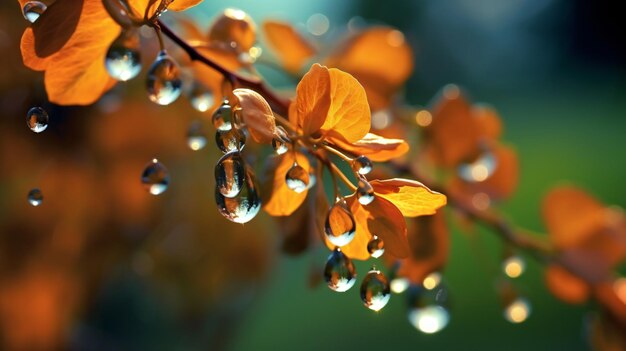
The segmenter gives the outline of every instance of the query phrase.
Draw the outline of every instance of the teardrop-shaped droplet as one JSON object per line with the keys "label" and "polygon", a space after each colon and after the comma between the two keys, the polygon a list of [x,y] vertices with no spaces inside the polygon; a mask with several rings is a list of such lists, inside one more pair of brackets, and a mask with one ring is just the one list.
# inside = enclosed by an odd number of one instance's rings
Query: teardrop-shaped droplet
{"label": "teardrop-shaped droplet", "polygon": [[280,139],[275,137],[272,141],[272,146],[274,150],[274,151],[277,155],[281,155],[287,152],[288,150],[288,144]]}
{"label": "teardrop-shaped droplet", "polygon": [[193,121],[190,125],[187,134],[187,143],[190,149],[195,151],[200,150],[204,148],[207,142],[207,138],[201,121]]}
{"label": "teardrop-shaped droplet", "polygon": [[245,134],[241,132],[234,128],[225,131],[217,129],[215,139],[216,143],[220,150],[224,153],[235,151],[240,151],[244,148],[246,140]]}
{"label": "teardrop-shaped droplet", "polygon": [[34,24],[42,14],[46,11],[47,7],[45,4],[39,1],[28,1],[23,7],[23,15],[25,19]]}
{"label": "teardrop-shaped droplet", "polygon": [[361,298],[365,306],[374,311],[378,311],[385,307],[391,297],[389,284],[388,280],[383,273],[376,269],[372,269],[367,274],[362,283],[360,292]]}
{"label": "teardrop-shaped droplet", "polygon": [[47,112],[43,108],[39,107],[32,107],[27,113],[27,124],[30,129],[31,130],[36,133],[40,133],[47,129],[49,121],[49,116]]}
{"label": "teardrop-shaped droplet", "polygon": [[196,84],[190,94],[189,97],[190,102],[193,108],[200,112],[205,112],[209,110],[213,105],[214,97],[213,93],[200,85]]}
{"label": "teardrop-shaped droplet", "polygon": [[27,197],[29,203],[34,207],[36,207],[40,205],[43,201],[43,195],[40,189],[36,188],[35,188],[31,190],[30,190]]}
{"label": "teardrop-shaped droplet", "polygon": [[370,173],[372,170],[372,163],[370,159],[368,157],[361,155],[353,160],[351,165],[354,172],[363,175]]}
{"label": "teardrop-shaped droplet", "polygon": [[411,286],[407,294],[408,302],[408,320],[416,329],[424,333],[429,334],[437,333],[446,327],[449,322],[450,316],[448,308],[448,291],[445,285],[439,283],[431,289],[420,286]]}
{"label": "teardrop-shaped droplet", "polygon": [[261,201],[257,189],[256,183],[252,172],[248,172],[244,183],[238,195],[233,198],[224,197],[217,187],[215,193],[216,203],[219,211],[224,217],[233,222],[238,223],[247,223],[255,217],[261,208]]}
{"label": "teardrop-shaped droplet", "polygon": [[293,166],[289,169],[285,177],[287,187],[297,193],[301,193],[308,189],[309,179],[309,173],[301,166],[295,162],[294,162]]}
{"label": "teardrop-shaped droplet", "polygon": [[326,264],[324,272],[324,278],[330,289],[339,292],[344,292],[350,289],[355,284],[357,275],[356,274],[356,270],[354,265],[350,258],[345,255],[339,248],[336,248],[328,258]]}
{"label": "teardrop-shaped droplet", "polygon": [[246,176],[244,162],[239,151],[235,151],[225,154],[217,163],[215,169],[216,186],[220,194],[228,198],[232,198],[238,195],[244,185],[244,181]]}
{"label": "teardrop-shaped droplet", "polygon": [[371,203],[375,198],[374,190],[370,183],[364,180],[359,180],[359,185],[356,191],[356,195],[358,200],[360,204],[365,205],[367,205]]}
{"label": "teardrop-shaped droplet", "polygon": [[325,223],[325,233],[329,241],[335,246],[340,247],[348,244],[354,239],[356,228],[354,217],[343,200],[344,199],[340,199],[332,206],[327,215]]}
{"label": "teardrop-shaped droplet", "polygon": [[214,126],[217,130],[227,131],[232,129],[233,113],[233,108],[226,99],[222,104],[215,112],[212,117],[212,121]]}
{"label": "teardrop-shaped droplet", "polygon": [[167,190],[169,184],[170,178],[169,173],[166,167],[160,162],[156,159],[153,159],[146,167],[141,176],[141,180],[147,190],[153,195],[157,195],[161,194]]}
{"label": "teardrop-shaped droplet", "polygon": [[382,239],[376,235],[373,235],[371,240],[368,242],[367,247],[369,253],[370,253],[371,257],[377,258],[381,257],[384,253],[385,249],[384,248],[384,243]]}
{"label": "teardrop-shaped droplet", "polygon": [[480,182],[484,181],[490,177],[494,172],[497,166],[495,158],[491,152],[485,151],[479,158],[474,161],[470,163],[466,163],[462,164],[458,167],[458,173],[460,177],[464,180],[468,182]]}
{"label": "teardrop-shaped droplet", "polygon": [[123,30],[120,35],[111,45],[107,52],[105,60],[105,66],[110,76],[119,81],[127,81],[137,76],[140,72],[142,67],[141,62],[141,55],[139,49],[139,34],[135,29]]}
{"label": "teardrop-shaped droplet", "polygon": [[160,105],[168,105],[175,101],[181,94],[182,81],[180,77],[180,69],[174,60],[163,50],[159,54],[154,62],[148,71],[147,78],[147,89],[150,100]]}

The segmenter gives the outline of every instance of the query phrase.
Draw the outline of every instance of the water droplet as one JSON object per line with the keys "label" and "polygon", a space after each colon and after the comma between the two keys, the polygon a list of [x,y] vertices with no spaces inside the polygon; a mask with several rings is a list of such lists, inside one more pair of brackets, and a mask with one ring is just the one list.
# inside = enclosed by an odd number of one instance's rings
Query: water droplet
{"label": "water droplet", "polygon": [[422,284],[425,289],[430,290],[437,288],[442,281],[442,277],[441,273],[437,272],[432,272],[423,279]]}
{"label": "water droplet", "polygon": [[226,153],[217,163],[215,169],[216,186],[220,194],[228,198],[232,198],[238,195],[242,188],[246,177],[245,172],[244,161],[238,151]]}
{"label": "water droplet", "polygon": [[531,309],[531,305],[526,299],[522,298],[518,298],[514,300],[504,308],[504,316],[506,320],[510,322],[515,324],[524,322],[530,315]]}
{"label": "water droplet", "polygon": [[336,248],[328,258],[326,264],[324,272],[324,277],[330,289],[339,292],[344,292],[350,289],[355,283],[357,278],[355,267],[350,258],[345,255],[339,248]]}
{"label": "water droplet", "polygon": [[226,131],[232,129],[233,111],[232,107],[226,99],[219,108],[215,112],[212,117],[212,121],[216,129]]}
{"label": "water droplet", "polygon": [[217,129],[215,138],[218,148],[224,153],[235,151],[241,151],[245,145],[246,139],[245,134],[233,128],[225,131]]}
{"label": "water droplet", "polygon": [[200,112],[206,112],[212,107],[214,99],[213,93],[209,91],[202,87],[197,83],[190,95],[190,102],[193,108]]}
{"label": "water droplet", "polygon": [[371,172],[372,170],[372,164],[371,160],[367,157],[362,155],[354,159],[353,160],[351,165],[354,172],[357,172],[358,174],[365,175]]}
{"label": "water droplet", "polygon": [[384,253],[385,249],[384,248],[384,243],[382,239],[375,235],[373,235],[372,239],[368,242],[367,247],[369,253],[370,253],[371,257],[377,258],[381,257]]}
{"label": "water droplet", "polygon": [[407,290],[410,285],[410,284],[409,280],[403,277],[395,277],[395,278],[391,280],[390,287],[392,292],[398,294],[402,293]]}
{"label": "water droplet", "polygon": [[147,78],[147,89],[150,100],[160,105],[168,105],[175,101],[180,96],[182,83],[180,76],[180,71],[178,66],[174,60],[163,50],[158,55],[156,59],[148,71]]}
{"label": "water droplet", "polygon": [[365,205],[367,205],[371,203],[375,198],[374,190],[370,183],[366,181],[361,179],[360,181],[359,179],[359,185],[356,191],[356,195],[358,200],[360,204]]}
{"label": "water droplet", "polygon": [[346,203],[343,199],[339,199],[330,209],[327,215],[325,223],[325,233],[329,241],[334,245],[340,247],[348,244],[354,239],[356,228],[355,222],[352,214],[347,207]]}
{"label": "water droplet", "polygon": [[27,197],[28,201],[33,207],[37,207],[38,206],[42,203],[43,199],[43,195],[40,189],[36,188],[30,190]]}
{"label": "water droplet", "polygon": [[49,120],[49,116],[47,112],[43,108],[39,107],[32,107],[27,113],[27,124],[30,129],[31,130],[36,133],[40,133],[47,129]]}
{"label": "water droplet", "polygon": [[142,182],[148,191],[153,195],[157,195],[161,194],[167,190],[169,184],[170,178],[169,173],[166,167],[156,159],[153,159],[146,167],[142,174],[141,179]]}
{"label": "water droplet", "polygon": [[221,214],[230,221],[243,224],[248,222],[256,216],[261,207],[261,201],[257,191],[257,187],[255,183],[254,175],[252,172],[248,172],[244,183],[238,195],[233,198],[228,198],[223,196],[218,188],[216,188],[215,196],[218,209]]}
{"label": "water droplet", "polygon": [[418,330],[424,333],[429,334],[437,333],[446,327],[449,322],[450,316],[448,309],[448,296],[447,289],[443,284],[438,284],[436,288],[430,289],[423,289],[417,286],[412,286],[408,293],[408,301],[409,305],[408,318],[409,322]]}
{"label": "water droplet", "polygon": [[521,257],[513,255],[504,260],[502,264],[502,268],[504,272],[508,277],[512,278],[516,278],[520,276],[524,272],[525,268],[525,262]]}
{"label": "water droplet", "polygon": [[193,121],[190,125],[187,134],[187,143],[190,149],[196,151],[200,150],[204,148],[207,142],[207,140],[202,123],[203,122],[197,121]]}
{"label": "water droplet", "polygon": [[34,24],[42,14],[46,11],[47,7],[45,4],[39,1],[29,1],[24,5],[23,10],[23,15],[25,19]]}
{"label": "water droplet", "polygon": [[287,152],[288,150],[288,144],[282,140],[278,138],[274,138],[272,141],[272,146],[274,150],[274,151],[277,155],[281,155]]}
{"label": "water droplet", "polygon": [[481,182],[486,180],[492,175],[496,168],[496,161],[492,153],[488,151],[486,151],[477,159],[474,162],[461,164],[458,168],[458,173],[460,177],[464,180],[468,182]]}
{"label": "water droplet", "polygon": [[139,36],[137,31],[133,29],[123,31],[120,35],[111,45],[107,52],[105,60],[105,66],[110,76],[119,81],[127,81],[137,76],[140,72],[142,67],[141,62],[141,55],[139,49]]}
{"label": "water droplet", "polygon": [[285,177],[287,187],[297,193],[301,193],[308,189],[309,179],[309,173],[301,166],[295,162],[291,168],[290,168]]}
{"label": "water droplet", "polygon": [[391,297],[389,283],[386,277],[378,270],[372,269],[367,274],[362,283],[360,292],[361,298],[365,306],[374,311],[378,311],[385,307]]}

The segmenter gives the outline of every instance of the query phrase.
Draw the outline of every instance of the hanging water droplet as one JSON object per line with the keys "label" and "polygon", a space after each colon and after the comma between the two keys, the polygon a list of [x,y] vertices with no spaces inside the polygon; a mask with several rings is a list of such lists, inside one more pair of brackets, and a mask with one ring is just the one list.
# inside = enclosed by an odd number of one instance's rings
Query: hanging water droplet
{"label": "hanging water droplet", "polygon": [[353,160],[351,165],[354,172],[357,172],[358,174],[365,175],[371,172],[373,167],[371,162],[370,159],[365,156],[361,155]]}
{"label": "hanging water droplet", "polygon": [[178,66],[174,60],[163,50],[158,55],[156,59],[148,71],[147,78],[147,89],[150,100],[160,105],[168,105],[175,101],[180,96],[182,89],[182,82],[180,76],[180,71]]}
{"label": "hanging water droplet", "polygon": [[226,153],[234,151],[241,151],[245,145],[246,139],[245,134],[233,128],[225,131],[217,129],[215,138],[217,145],[222,152]]}
{"label": "hanging water droplet", "polygon": [[233,111],[232,107],[227,100],[224,100],[222,104],[215,112],[212,117],[212,121],[216,129],[226,131],[232,129]]}
{"label": "hanging water droplet", "polygon": [[47,6],[43,3],[39,1],[29,1],[24,5],[23,10],[23,17],[31,23],[35,23],[42,14],[47,10]]}
{"label": "hanging water droplet", "polygon": [[[409,322],[418,330],[424,333],[429,334],[437,333],[446,327],[449,321],[450,317],[448,309],[448,294],[447,287],[439,282],[436,286],[430,289],[419,286],[411,286],[407,294],[409,306],[408,317]],[[428,285],[424,279],[424,286]]]}
{"label": "hanging water droplet", "polygon": [[295,162],[291,168],[290,168],[285,177],[287,187],[297,193],[301,193],[308,189],[309,179],[309,173],[301,166]]}
{"label": "hanging water droplet", "polygon": [[42,203],[43,199],[43,195],[40,189],[36,188],[30,190],[27,197],[28,201],[33,207],[37,207],[38,206]]}
{"label": "hanging water droplet", "polygon": [[226,154],[217,162],[215,169],[216,186],[220,194],[228,198],[232,198],[238,195],[244,183],[245,171],[244,161],[238,151],[234,151]]}
{"label": "hanging water droplet", "polygon": [[218,209],[221,214],[230,221],[243,224],[248,222],[256,216],[261,207],[261,201],[257,191],[254,176],[252,172],[248,172],[244,183],[238,195],[233,198],[224,197],[217,187],[216,189],[215,196]]}
{"label": "hanging water droplet", "polygon": [[146,167],[142,174],[141,179],[142,182],[148,191],[153,195],[157,195],[161,194],[167,190],[169,184],[170,178],[169,173],[166,167],[156,159],[153,159]]}
{"label": "hanging water droplet", "polygon": [[389,284],[388,280],[383,273],[374,268],[368,272],[362,283],[360,292],[361,298],[365,306],[374,311],[378,311],[385,307],[391,297]]}
{"label": "hanging water droplet", "polygon": [[356,195],[358,200],[360,204],[365,205],[367,205],[371,203],[375,198],[374,190],[370,183],[366,181],[361,179],[360,181],[359,179],[359,185],[356,191]]}
{"label": "hanging water droplet", "polygon": [[354,239],[356,228],[355,222],[352,214],[343,199],[338,199],[328,212],[325,223],[325,233],[329,241],[335,246],[340,247],[348,244]]}
{"label": "hanging water droplet", "polygon": [[481,182],[486,180],[492,175],[496,168],[496,160],[493,154],[489,151],[485,151],[479,158],[474,161],[470,163],[466,163],[462,164],[458,167],[458,173],[460,177],[464,180],[468,182]]}
{"label": "hanging water droplet", "polygon": [[368,242],[367,247],[369,253],[370,253],[371,257],[377,258],[381,257],[384,253],[385,249],[384,248],[384,243],[382,239],[376,235],[373,235],[372,239]]}
{"label": "hanging water droplet", "polygon": [[204,130],[203,125],[201,121],[193,121],[190,125],[187,134],[187,143],[190,149],[195,151],[203,149],[207,143],[207,139]]}
{"label": "hanging water droplet", "polygon": [[330,289],[339,292],[344,292],[350,289],[355,283],[357,278],[355,267],[350,258],[345,255],[338,247],[329,256],[327,260],[324,272],[324,278]]}
{"label": "hanging water droplet", "polygon": [[277,155],[281,155],[287,152],[288,150],[288,144],[280,139],[275,137],[272,141],[272,146],[274,150],[274,151]]}
{"label": "hanging water droplet", "polygon": [[123,30],[120,35],[111,45],[107,52],[105,60],[105,66],[110,76],[119,81],[127,81],[137,76],[140,72],[142,67],[139,46],[139,35],[136,29]]}
{"label": "hanging water droplet", "polygon": [[212,92],[207,90],[203,87],[198,84],[196,84],[194,88],[190,94],[190,102],[193,108],[200,112],[206,112],[212,107],[214,99]]}
{"label": "hanging water droplet", "polygon": [[49,121],[49,116],[47,112],[43,108],[39,107],[32,107],[27,113],[27,124],[31,131],[36,133],[40,133],[47,129]]}

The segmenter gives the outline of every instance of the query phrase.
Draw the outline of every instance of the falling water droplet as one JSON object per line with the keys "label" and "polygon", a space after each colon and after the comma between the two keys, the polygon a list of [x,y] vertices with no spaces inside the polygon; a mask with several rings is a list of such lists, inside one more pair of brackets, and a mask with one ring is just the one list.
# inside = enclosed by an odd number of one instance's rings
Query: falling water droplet
{"label": "falling water droplet", "polygon": [[356,191],[356,195],[358,200],[360,204],[364,205],[368,205],[369,204],[375,199],[374,190],[370,183],[366,181],[361,179],[358,184],[360,184],[359,185]]}
{"label": "falling water droplet", "polygon": [[136,29],[123,30],[120,35],[111,45],[107,52],[105,60],[105,66],[110,76],[119,81],[127,81],[137,76],[140,72],[142,67],[141,62],[141,55],[139,49],[139,35]]}
{"label": "falling water droplet", "polygon": [[438,284],[434,289],[426,289],[419,286],[412,286],[408,292],[408,302],[409,306],[408,317],[409,322],[418,330],[424,333],[429,334],[437,333],[446,327],[449,322],[450,316],[448,309],[448,296],[447,289],[443,284]]}
{"label": "falling water droplet", "polygon": [[497,166],[495,156],[490,152],[486,150],[479,158],[474,161],[470,163],[466,163],[462,164],[458,167],[458,173],[460,177],[464,180],[468,182],[480,182],[484,181],[490,177],[494,172]]}
{"label": "falling water droplet", "polygon": [[197,83],[190,95],[189,99],[191,104],[193,108],[200,112],[206,112],[212,107],[214,99],[212,92],[207,90],[203,87],[198,84]]}
{"label": "falling water droplet", "polygon": [[372,239],[368,242],[367,247],[369,253],[370,253],[371,257],[377,258],[381,257],[384,253],[385,249],[384,248],[384,243],[382,239],[376,235],[373,235]]}
{"label": "falling water droplet", "polygon": [[346,245],[354,239],[356,229],[356,225],[352,214],[343,199],[338,199],[328,212],[325,223],[325,232],[326,236],[331,243],[336,246],[339,247]]}
{"label": "falling water droplet", "polygon": [[293,166],[289,169],[285,177],[287,187],[297,193],[301,193],[308,189],[309,179],[309,173],[301,166],[298,163],[294,162]]}
{"label": "falling water droplet", "polygon": [[166,167],[156,159],[153,159],[146,167],[141,176],[141,180],[147,190],[153,195],[157,195],[161,194],[167,190],[169,184],[170,178],[169,173]]}
{"label": "falling water droplet", "polygon": [[358,174],[365,175],[371,172],[373,167],[371,161],[368,157],[362,155],[354,159],[353,160],[351,165],[354,172],[357,172]]}
{"label": "falling water droplet", "polygon": [[220,107],[216,110],[212,117],[212,121],[214,126],[217,130],[227,131],[232,129],[233,111],[232,107],[227,100],[224,100]]}
{"label": "falling water droplet", "polygon": [[220,150],[224,153],[235,151],[240,151],[244,148],[246,140],[245,134],[241,132],[234,128],[225,131],[217,129],[215,139],[216,143]]}
{"label": "falling water droplet", "polygon": [[365,306],[372,310],[377,311],[381,310],[389,301],[391,295],[390,292],[390,288],[388,280],[383,273],[374,268],[368,272],[362,283],[360,292],[361,298]]}
{"label": "falling water droplet", "polygon": [[204,130],[203,125],[201,121],[193,121],[190,125],[188,129],[187,136],[187,143],[190,149],[196,151],[203,149],[207,143],[207,139]]}
{"label": "falling water droplet", "polygon": [[158,55],[156,59],[148,71],[146,84],[150,100],[160,105],[168,105],[175,101],[180,96],[182,83],[180,76],[180,71],[178,66],[174,60],[163,50]]}
{"label": "falling water droplet", "polygon": [[23,10],[23,17],[31,23],[35,23],[42,14],[46,11],[47,7],[45,4],[39,1],[29,1],[24,5]]}
{"label": "falling water droplet", "polygon": [[43,195],[40,189],[36,188],[30,190],[27,197],[28,201],[33,207],[37,207],[38,206],[42,203],[43,199]]}
{"label": "falling water droplet", "polygon": [[215,169],[216,186],[220,194],[228,198],[232,198],[238,195],[244,185],[244,181],[246,176],[245,171],[244,161],[238,151],[234,151],[226,154],[217,162]]}
{"label": "falling water droplet", "polygon": [[49,120],[49,116],[47,112],[43,108],[39,107],[32,107],[27,113],[27,124],[31,131],[36,133],[40,133],[47,129]]}
{"label": "falling water droplet", "polygon": [[287,152],[288,150],[288,144],[282,140],[278,138],[274,138],[272,141],[272,144],[274,151],[277,155],[281,155]]}
{"label": "falling water droplet", "polygon": [[324,277],[330,289],[339,292],[344,292],[350,289],[355,283],[357,278],[355,267],[350,258],[345,255],[338,247],[328,257],[324,272]]}
{"label": "falling water droplet", "polygon": [[221,214],[230,221],[243,224],[248,222],[256,216],[261,207],[261,201],[257,191],[257,187],[255,183],[254,175],[251,171],[248,172],[244,183],[238,195],[233,198],[224,197],[217,187],[216,189],[215,196],[218,209]]}

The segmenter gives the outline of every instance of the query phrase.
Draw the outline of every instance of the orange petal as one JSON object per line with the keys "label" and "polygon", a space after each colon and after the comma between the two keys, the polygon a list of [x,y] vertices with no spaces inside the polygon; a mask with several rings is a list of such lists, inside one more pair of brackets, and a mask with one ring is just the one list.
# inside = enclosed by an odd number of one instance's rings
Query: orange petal
{"label": "orange petal", "polygon": [[168,10],[177,11],[182,11],[194,6],[195,6],[202,2],[204,0],[176,0],[169,4],[168,6]]}
{"label": "orange petal", "polygon": [[243,120],[247,127],[252,137],[256,142],[263,143],[272,143],[276,128],[275,119],[269,105],[263,97],[255,91],[248,89],[236,89],[232,92],[238,97],[240,107],[242,108],[242,114]]}
{"label": "orange petal", "polygon": [[573,275],[563,268],[556,265],[549,265],[545,271],[545,279],[546,285],[553,295],[565,302],[573,304],[577,304],[584,303],[589,298],[590,292],[589,286],[579,278]]}
{"label": "orange petal", "polygon": [[334,138],[330,138],[330,142],[336,145],[342,149],[351,153],[354,155],[366,155],[370,160],[378,162],[385,162],[403,155],[408,152],[409,146],[407,142],[401,139],[388,139],[372,133],[367,133],[363,138],[353,143],[345,143],[342,139]]}
{"label": "orange petal", "polygon": [[479,126],[481,133],[485,138],[494,140],[499,138],[502,133],[502,122],[496,110],[493,107],[483,104],[472,106],[472,114]]}
{"label": "orange petal", "polygon": [[273,173],[273,179],[269,198],[265,203],[263,207],[267,213],[273,216],[288,216],[298,209],[305,199],[308,191],[306,190],[301,193],[296,192],[287,187],[285,178],[288,171],[293,165],[296,159],[297,163],[307,171],[310,171],[310,165],[306,156],[299,152],[295,153],[289,152],[274,159],[277,162],[276,167],[272,169]]}
{"label": "orange petal", "polygon": [[[41,41],[46,41],[47,35],[54,35],[55,31],[39,36],[35,26],[26,29],[22,38],[21,47],[24,64],[29,67],[36,70],[45,70],[45,86],[50,102],[65,105],[84,105],[93,103],[105,92],[113,86],[114,82],[109,76],[105,69],[104,60],[109,46],[120,33],[120,28],[110,17],[104,8],[101,1],[85,1],[82,7],[76,30],[61,49],[44,57],[38,54],[37,43]],[[41,27],[48,23],[55,23],[60,26],[67,20],[67,14],[53,11],[55,4],[69,3],[60,1],[51,6],[40,18],[35,24],[41,23]]]}
{"label": "orange petal", "polygon": [[414,217],[433,214],[447,202],[446,196],[437,192],[431,190],[421,183],[413,180],[393,178],[395,179],[375,180],[370,181],[371,184],[377,197],[382,197],[388,200],[399,209],[404,216],[409,217]]}
{"label": "orange petal", "polygon": [[209,31],[209,40],[226,48],[230,48],[240,52],[247,52],[256,43],[256,25],[250,16],[246,13],[237,9],[228,8],[213,21]]}
{"label": "orange petal", "polygon": [[[294,104],[296,125],[303,130],[304,135],[311,135],[317,132],[325,122],[330,108],[331,99],[330,90],[331,92],[330,74],[327,68],[315,63],[303,77],[299,83],[296,90],[296,99]],[[292,114],[290,110],[290,119]]]}
{"label": "orange petal", "polygon": [[296,75],[300,71],[306,61],[310,59],[316,52],[315,48],[303,37],[287,22],[275,21],[269,21],[263,22],[263,30],[269,45],[277,55],[286,71]]}

